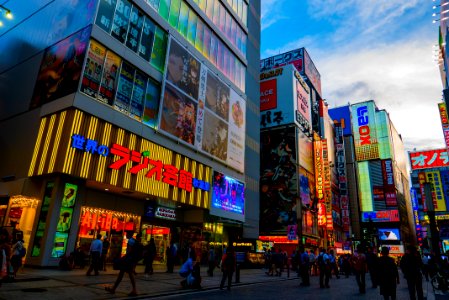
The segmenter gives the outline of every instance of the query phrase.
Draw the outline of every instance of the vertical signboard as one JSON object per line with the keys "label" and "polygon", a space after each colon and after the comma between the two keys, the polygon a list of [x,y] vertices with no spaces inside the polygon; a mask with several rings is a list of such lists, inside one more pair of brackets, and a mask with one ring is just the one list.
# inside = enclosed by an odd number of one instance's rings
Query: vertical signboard
{"label": "vertical signboard", "polygon": [[397,206],[397,200],[393,169],[392,160],[390,159],[381,160],[382,164],[383,188],[384,188],[386,206]]}
{"label": "vertical signboard", "polygon": [[445,103],[443,102],[444,103],[439,103],[438,105],[440,116],[441,121],[442,125],[443,133],[446,145],[446,147],[449,151],[449,124],[447,112],[447,108]]}
{"label": "vertical signboard", "polygon": [[422,203],[421,204],[423,207],[423,211],[426,212],[427,210],[427,205],[426,200],[427,202],[424,185],[426,182],[426,176],[425,172],[419,172],[418,174],[418,178],[420,189]]}
{"label": "vertical signboard", "polygon": [[354,143],[357,161],[376,159],[379,158],[379,152],[376,132],[375,113],[374,101],[369,101],[367,102],[359,103],[351,106],[351,113],[352,125],[354,132]]}
{"label": "vertical signboard", "polygon": [[260,82],[260,112],[268,110],[275,109],[277,108],[277,80],[275,79],[271,79],[269,80]]}
{"label": "vertical signboard", "polygon": [[296,118],[296,122],[299,123],[301,129],[305,132],[310,132],[312,127],[311,120],[311,96],[310,89],[302,78],[298,71],[294,71],[294,75],[296,80],[294,80],[294,87],[296,98],[296,105],[297,109]]}
{"label": "vertical signboard", "polygon": [[308,53],[304,48],[304,64],[303,75],[305,75],[309,80],[320,96],[321,94],[322,96],[321,87],[321,76],[320,74],[316,68]]}
{"label": "vertical signboard", "polygon": [[446,204],[444,198],[443,189],[439,171],[433,171],[429,172],[426,172],[427,182],[431,183],[431,189],[434,206],[435,211],[446,211]]}
{"label": "vertical signboard", "polygon": [[341,124],[335,124],[335,135],[336,157],[336,168],[338,180],[339,187],[340,201],[341,214],[341,218],[343,229],[345,233],[349,234],[349,227],[350,223],[349,214],[349,202],[347,185],[346,164],[343,133],[343,129]]}
{"label": "vertical signboard", "polygon": [[326,209],[326,228],[332,231],[333,227],[332,206],[331,180],[329,161],[329,157],[327,141],[326,139],[323,139],[321,143],[322,143],[322,151],[323,173],[323,191],[324,201]]}

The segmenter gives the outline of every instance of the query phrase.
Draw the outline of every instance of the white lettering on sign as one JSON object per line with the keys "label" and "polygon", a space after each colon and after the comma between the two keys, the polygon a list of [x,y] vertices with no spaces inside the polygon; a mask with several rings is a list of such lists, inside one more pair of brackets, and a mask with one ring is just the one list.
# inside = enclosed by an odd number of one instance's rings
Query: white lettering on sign
{"label": "white lettering on sign", "polygon": [[388,185],[393,185],[394,183],[393,174],[392,165],[392,161],[390,160],[386,160],[385,163],[385,167],[386,171],[387,181]]}
{"label": "white lettering on sign", "polygon": [[368,111],[367,106],[364,106],[357,108],[357,113],[359,130],[360,138],[361,145],[367,145],[371,144],[370,130],[369,123]]}
{"label": "white lettering on sign", "polygon": [[173,220],[176,219],[176,214],[174,209],[166,208],[162,207],[158,207],[156,211],[155,216],[160,218]]}

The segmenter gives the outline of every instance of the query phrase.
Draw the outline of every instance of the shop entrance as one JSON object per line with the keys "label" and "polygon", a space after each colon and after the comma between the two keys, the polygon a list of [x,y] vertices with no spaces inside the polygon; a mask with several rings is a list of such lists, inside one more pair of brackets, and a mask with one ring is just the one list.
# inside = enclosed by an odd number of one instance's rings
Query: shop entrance
{"label": "shop entrance", "polygon": [[167,261],[166,252],[167,247],[170,247],[170,243],[171,237],[170,228],[152,225],[150,224],[143,224],[141,229],[142,237],[142,243],[144,246],[148,244],[151,238],[154,238],[156,247],[156,256],[153,264],[166,264]]}
{"label": "shop entrance", "polygon": [[106,255],[106,262],[112,262],[114,258],[120,257],[125,254],[127,245],[126,232],[129,231],[137,232],[140,225],[140,216],[132,214],[98,208],[86,207],[81,207],[81,217],[77,242],[77,251],[81,251],[85,255],[89,254],[90,245],[93,239],[95,239],[97,234],[101,234],[103,241],[106,240],[109,242],[109,249]]}

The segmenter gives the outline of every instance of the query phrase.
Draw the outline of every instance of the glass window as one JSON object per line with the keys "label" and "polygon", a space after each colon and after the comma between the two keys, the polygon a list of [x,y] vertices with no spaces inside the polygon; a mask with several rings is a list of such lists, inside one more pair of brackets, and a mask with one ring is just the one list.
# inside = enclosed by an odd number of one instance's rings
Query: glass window
{"label": "glass window", "polygon": [[179,16],[179,12],[181,4],[181,0],[172,0],[171,2],[169,20],[169,24],[175,28],[177,28]]}
{"label": "glass window", "polygon": [[234,0],[232,4],[232,9],[233,7],[234,12],[237,12],[238,8],[237,7],[238,3],[237,5],[237,0]]}
{"label": "glass window", "polygon": [[200,9],[204,12],[206,12],[206,0],[199,0],[199,5]]}
{"label": "glass window", "polygon": [[218,67],[217,62],[217,57],[218,41],[216,36],[212,33],[211,34],[211,39],[209,56],[211,61],[214,65]]}
{"label": "glass window", "polygon": [[114,108],[122,112],[127,114],[129,111],[130,102],[131,100],[134,76],[136,69],[132,65],[125,61],[123,61],[118,84],[116,98],[114,104]]}
{"label": "glass window", "polygon": [[247,36],[244,32],[243,34],[242,37],[242,52],[246,57],[246,50],[247,40]]}
{"label": "glass window", "polygon": [[157,11],[159,7],[159,4],[160,0],[146,0],[146,1],[151,7]]}
{"label": "glass window", "polygon": [[207,0],[206,13],[206,14],[211,21],[213,19],[214,3],[215,1],[219,1],[217,0]]}
{"label": "glass window", "polygon": [[220,10],[219,26],[220,31],[224,33],[225,31],[226,14],[227,11],[224,8]]}
{"label": "glass window", "polygon": [[167,33],[160,28],[156,27],[154,44],[151,61],[151,65],[153,66],[160,71],[163,72],[164,70],[165,59],[167,47]]}
{"label": "glass window", "polygon": [[160,0],[159,7],[159,11],[158,9],[159,14],[163,19],[168,20],[170,5],[170,0]]}
{"label": "glass window", "polygon": [[129,28],[126,42],[126,46],[135,52],[137,52],[141,35],[143,23],[143,18],[144,18],[143,14],[137,7],[133,6],[130,16]]}
{"label": "glass window", "polygon": [[239,51],[242,52],[241,45],[241,37],[242,31],[239,26],[237,26],[236,39],[236,44],[235,44]]}
{"label": "glass window", "polygon": [[145,97],[145,101],[144,112],[142,122],[147,125],[155,129],[157,128],[158,113],[159,109],[160,93],[160,89],[159,85],[153,82],[150,78],[147,83]]}
{"label": "glass window", "polygon": [[142,116],[145,97],[145,92],[147,80],[148,78],[145,73],[138,70],[136,71],[134,79],[133,90],[131,99],[130,112],[130,116],[140,121]]}
{"label": "glass window", "polygon": [[227,47],[223,47],[224,59],[224,72],[229,78],[230,76],[230,53]]}
{"label": "glass window", "polygon": [[198,18],[196,33],[195,46],[195,47],[198,51],[203,52],[204,42],[206,42],[202,39],[204,39],[203,31],[204,33],[204,27],[206,27],[202,21]]}
{"label": "glass window", "polygon": [[190,11],[189,9],[188,25],[187,40],[193,45],[195,45],[196,30],[197,26],[197,22],[198,18],[194,10],[191,9]]}
{"label": "glass window", "polygon": [[188,20],[189,7],[187,5],[184,1],[181,4],[179,19],[178,25],[178,29],[179,33],[185,37],[187,36]]}
{"label": "glass window", "polygon": [[229,73],[231,81],[234,82],[236,77],[235,74],[235,62],[236,60],[234,56],[230,55],[229,58]]}
{"label": "glass window", "polygon": [[242,91],[245,91],[246,83],[246,77],[245,79],[246,73],[246,69],[239,61],[238,65],[240,66],[241,76],[241,82],[239,86]]}
{"label": "glass window", "polygon": [[98,100],[99,100],[110,105],[112,105],[116,90],[117,82],[117,77],[121,63],[121,58],[112,52],[107,50],[106,58],[103,70],[102,78],[98,95]]}
{"label": "glass window", "polygon": [[243,3],[242,22],[243,20],[244,25],[247,26],[247,4],[245,3]]}
{"label": "glass window", "polygon": [[230,33],[231,31],[231,20],[232,18],[230,14],[226,11],[225,29],[224,35],[225,34],[228,38],[232,35]]}
{"label": "glass window", "polygon": [[99,6],[95,24],[107,32],[110,33],[112,25],[113,17],[115,9],[117,2],[116,0],[101,0],[99,4]]}
{"label": "glass window", "polygon": [[96,98],[98,93],[99,88],[101,79],[104,62],[106,54],[106,48],[100,44],[91,39],[85,66],[80,91],[92,97]]}
{"label": "glass window", "polygon": [[237,13],[239,18],[242,19],[243,11],[243,0],[239,0],[238,3],[238,9]]}
{"label": "glass window", "polygon": [[126,0],[118,0],[112,26],[112,31],[111,35],[123,43],[125,42],[128,26],[129,19],[131,10],[131,3]]}
{"label": "glass window", "polygon": [[223,66],[224,60],[223,45],[221,41],[217,39],[217,66],[219,70],[221,70],[224,74],[224,64]]}
{"label": "glass window", "polygon": [[204,28],[203,41],[204,39],[203,48],[203,55],[208,58],[210,58],[211,40],[211,32],[207,25],[205,25]]}
{"label": "glass window", "polygon": [[143,23],[143,27],[141,40],[139,46],[139,50],[138,52],[141,57],[148,61],[150,61],[155,31],[156,28],[154,23],[149,18],[145,17]]}
{"label": "glass window", "polygon": [[231,35],[229,37],[231,41],[232,44],[234,45],[238,44],[236,42],[236,38],[237,24],[235,20],[233,19],[235,18],[231,18]]}
{"label": "glass window", "polygon": [[219,24],[220,10],[224,9],[219,1],[215,1],[214,4],[214,10],[212,22],[218,27]]}

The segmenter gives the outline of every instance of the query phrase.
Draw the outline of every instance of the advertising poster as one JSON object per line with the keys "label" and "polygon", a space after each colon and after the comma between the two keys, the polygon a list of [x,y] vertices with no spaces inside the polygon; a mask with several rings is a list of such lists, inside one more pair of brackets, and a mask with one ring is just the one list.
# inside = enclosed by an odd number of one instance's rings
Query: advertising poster
{"label": "advertising poster", "polygon": [[362,212],[362,222],[371,222],[369,221],[376,222],[398,222],[400,221],[399,216],[399,211],[397,210],[387,210],[385,211],[378,211],[366,212]]}
{"label": "advertising poster", "polygon": [[307,51],[304,48],[304,64],[303,75],[307,76],[310,82],[318,93],[320,95],[322,95],[321,88],[321,76],[310,57]]}
{"label": "advertising poster", "polygon": [[228,126],[226,123],[210,112],[206,110],[205,113],[202,146],[202,150],[203,150],[224,161],[226,161],[228,148]]}
{"label": "advertising poster", "polygon": [[275,79],[271,79],[269,80],[260,82],[260,111],[262,111],[274,109],[277,107],[277,80]]}
{"label": "advertising poster", "polygon": [[152,128],[156,129],[157,127],[159,109],[160,95],[160,86],[156,83],[149,79],[147,82],[145,96],[145,103],[142,122]]}
{"label": "advertising poster", "polygon": [[199,102],[197,116],[196,137],[196,141],[195,143],[196,147],[201,148],[202,140],[203,136],[203,132],[205,113],[205,108],[206,88],[207,68],[203,65],[201,68],[200,78],[199,93]]}
{"label": "advertising poster", "polygon": [[72,219],[73,209],[73,208],[62,207],[60,210],[60,214],[56,230],[59,232],[68,232],[70,228]]}
{"label": "advertising poster", "polygon": [[135,72],[136,70],[133,66],[125,61],[123,61],[122,65],[117,89],[117,93],[116,98],[114,104],[114,108],[118,110],[123,113],[127,114],[130,109],[130,102],[132,94],[133,85]]}
{"label": "advertising poster", "polygon": [[443,170],[445,171],[440,171],[440,176],[443,190],[443,194],[446,204],[446,208],[448,208],[449,206],[449,171],[447,170]]}
{"label": "advertising poster", "polygon": [[223,83],[222,81],[217,78],[209,71],[207,76],[206,97],[206,107],[211,110],[225,120],[228,121],[229,111],[230,92],[230,88]]}
{"label": "advertising poster", "polygon": [[166,84],[165,88],[163,105],[161,115],[160,128],[165,131],[186,142],[194,146],[195,136],[196,116],[197,104],[184,95],[169,84]]}
{"label": "advertising poster", "polygon": [[140,121],[142,117],[143,109],[143,104],[145,100],[145,93],[146,83],[148,79],[148,77],[143,73],[137,70],[136,70],[131,101],[130,112],[130,116]]}
{"label": "advertising poster", "polygon": [[95,24],[97,25],[108,33],[110,33],[112,23],[115,9],[117,0],[100,0],[99,2],[99,6]]}
{"label": "advertising poster", "polygon": [[121,42],[121,44],[125,42],[128,26],[130,16],[131,8],[131,3],[126,0],[117,0],[117,5],[114,16],[112,26],[112,30],[111,35]]}
{"label": "advertising poster", "polygon": [[154,37],[155,33],[155,24],[149,18],[145,17],[144,18],[143,24],[142,35],[139,44],[138,50],[138,54],[147,61],[150,61],[153,44]]}
{"label": "advertising poster", "polygon": [[78,186],[73,184],[67,183],[65,185],[64,191],[64,195],[63,197],[61,206],[64,207],[74,207],[77,194],[77,192]]}
{"label": "advertising poster", "polygon": [[105,63],[99,92],[98,97],[99,100],[110,105],[112,105],[114,98],[116,90],[117,80],[117,76],[118,72],[121,62],[121,58],[112,52],[111,51],[107,51]]}
{"label": "advertising poster", "polygon": [[195,58],[184,48],[173,39],[171,39],[167,70],[166,80],[174,85],[196,100],[198,99],[200,68],[200,62]]}
{"label": "advertising poster", "polygon": [[351,113],[352,127],[354,131],[354,144],[356,152],[356,160],[361,161],[375,159],[379,158],[379,151],[376,131],[375,114],[375,110],[374,103],[371,101],[351,105]]}
{"label": "advertising poster", "polygon": [[106,48],[101,45],[95,41],[91,39],[87,57],[81,87],[81,92],[82,92],[92,97],[96,98],[98,92],[101,79],[106,52]]}
{"label": "advertising poster", "polygon": [[229,121],[228,148],[227,162],[230,166],[244,173],[244,164],[245,142],[245,130],[246,126],[245,122],[246,108],[246,103],[235,91],[231,89],[231,93],[230,104],[231,107]]}
{"label": "advertising poster", "polygon": [[395,185],[393,168],[392,161],[391,159],[385,159],[387,160],[382,160],[382,165],[383,183],[385,195],[385,201],[387,206],[397,206],[397,198]]}
{"label": "advertising poster", "polygon": [[39,106],[77,91],[80,78],[81,78],[82,66],[85,57],[91,30],[90,26],[75,33],[67,38],[48,48],[45,51],[36,82],[30,107],[33,108]]}
{"label": "advertising poster", "polygon": [[297,238],[296,231],[297,233],[297,225],[288,225],[287,228],[287,236],[288,240],[296,240]]}
{"label": "advertising poster", "polygon": [[302,169],[300,175],[299,179],[300,183],[299,188],[300,186],[300,196],[302,204],[302,205],[311,207],[310,206],[311,204],[311,192],[309,184],[309,179],[303,170]]}
{"label": "advertising poster", "polygon": [[382,240],[400,240],[400,236],[399,229],[393,228],[389,229],[379,229],[379,239]]}
{"label": "advertising poster", "polygon": [[313,173],[314,173],[313,154],[313,144],[312,139],[306,136],[302,131],[298,130],[298,139],[299,159],[299,163],[301,167],[305,168],[308,172]]}
{"label": "advertising poster", "polygon": [[58,258],[64,256],[66,250],[68,239],[68,233],[56,232],[55,236],[54,243],[52,251],[52,257],[54,258]]}
{"label": "advertising poster", "polygon": [[261,133],[261,164],[260,168],[261,172],[260,189],[260,230],[261,234],[276,234],[285,235],[288,226],[297,223],[296,212],[296,205],[299,200],[296,149],[295,128],[273,130]]}
{"label": "advertising poster", "polygon": [[245,208],[244,185],[243,183],[221,173],[214,171],[212,200],[211,207],[217,208],[226,211],[237,214],[244,215]]}
{"label": "advertising poster", "polygon": [[295,84],[295,92],[296,96],[297,108],[299,112],[307,123],[307,124],[310,129],[311,125],[311,103],[310,90],[306,83],[304,81],[299,73],[295,73],[295,76],[296,80],[294,80]]}
{"label": "advertising poster", "polygon": [[431,183],[431,188],[432,196],[434,203],[434,207],[435,211],[446,211],[446,205],[444,197],[442,185],[439,171],[434,171],[430,172],[426,172],[427,182]]}
{"label": "advertising poster", "polygon": [[132,10],[130,14],[130,18],[128,32],[126,42],[126,46],[135,52],[137,52],[140,38],[142,30],[144,16],[143,14],[137,7],[133,5]]}

